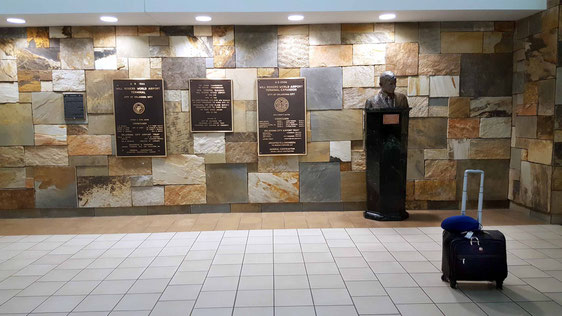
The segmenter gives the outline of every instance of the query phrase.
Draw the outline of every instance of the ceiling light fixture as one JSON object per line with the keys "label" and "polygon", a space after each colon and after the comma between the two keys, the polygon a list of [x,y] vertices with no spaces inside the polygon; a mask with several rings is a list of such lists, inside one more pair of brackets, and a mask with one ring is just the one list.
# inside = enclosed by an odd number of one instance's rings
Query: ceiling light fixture
{"label": "ceiling light fixture", "polygon": [[100,19],[101,21],[109,23],[114,23],[118,21],[118,18],[111,16],[101,16]]}
{"label": "ceiling light fixture", "polygon": [[288,20],[293,21],[300,21],[304,19],[304,16],[300,15],[290,15],[289,17],[288,15]]}
{"label": "ceiling light fixture", "polygon": [[19,18],[7,18],[6,21],[10,23],[18,24],[22,24],[26,23],[26,20]]}
{"label": "ceiling light fixture", "polygon": [[212,20],[213,19],[209,16],[197,16],[195,19],[200,22],[208,22]]}
{"label": "ceiling light fixture", "polygon": [[396,18],[396,14],[392,13],[388,13],[384,14],[381,14],[379,17],[380,20],[391,20]]}

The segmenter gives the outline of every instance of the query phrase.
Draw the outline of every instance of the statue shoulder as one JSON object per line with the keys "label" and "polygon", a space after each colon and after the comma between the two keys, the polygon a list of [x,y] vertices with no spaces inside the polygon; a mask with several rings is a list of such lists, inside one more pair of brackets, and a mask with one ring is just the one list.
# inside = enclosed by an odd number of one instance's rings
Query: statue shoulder
{"label": "statue shoulder", "polygon": [[395,103],[397,107],[409,107],[408,103],[408,99],[406,95],[400,93],[396,93],[395,96]]}

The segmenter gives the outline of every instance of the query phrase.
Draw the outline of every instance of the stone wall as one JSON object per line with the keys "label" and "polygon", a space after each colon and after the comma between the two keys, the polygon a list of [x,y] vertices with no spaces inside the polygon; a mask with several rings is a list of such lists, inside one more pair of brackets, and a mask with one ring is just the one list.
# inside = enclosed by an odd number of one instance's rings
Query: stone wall
{"label": "stone wall", "polygon": [[549,1],[549,9],[517,22],[514,43],[514,48],[513,123],[510,170],[510,182],[509,199],[532,210],[558,217],[562,214],[562,79],[562,63],[560,45],[562,38],[559,25],[562,21],[559,17],[559,8],[558,1]]}
{"label": "stone wall", "polygon": [[[164,26],[0,28],[0,208],[3,214],[19,215],[98,214],[231,211],[328,210],[363,209],[366,199],[362,123],[362,108],[366,99],[378,92],[378,77],[381,72],[392,69],[398,76],[398,91],[407,94],[411,107],[407,195],[409,209],[458,208],[461,195],[463,169],[480,168],[486,171],[486,206],[507,206],[512,118],[512,80],[513,22],[433,22],[429,23],[401,23],[274,26]],[[164,78],[168,158],[116,158],[111,83],[114,78]],[[256,99],[255,82],[257,78],[306,76],[309,138],[307,157],[258,157],[256,151]],[[189,133],[188,78],[232,78],[234,83],[234,133]],[[87,123],[69,124],[64,120],[62,96],[64,92],[85,93],[88,113]],[[470,192],[475,199],[477,181],[471,181]]]}

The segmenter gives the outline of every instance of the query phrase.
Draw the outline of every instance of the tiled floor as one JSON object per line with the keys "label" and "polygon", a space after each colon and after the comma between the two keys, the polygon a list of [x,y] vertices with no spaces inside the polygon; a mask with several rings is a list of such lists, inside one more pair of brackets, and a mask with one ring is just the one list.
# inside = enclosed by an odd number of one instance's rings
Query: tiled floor
{"label": "tiled floor", "polygon": [[440,280],[441,229],[436,227],[260,230],[74,235],[37,235],[0,237],[0,314],[27,315],[248,315],[356,315],[387,314],[416,315],[562,315],[562,226],[540,225],[498,227],[508,238],[509,276],[502,291],[487,283],[462,283],[456,291]]}

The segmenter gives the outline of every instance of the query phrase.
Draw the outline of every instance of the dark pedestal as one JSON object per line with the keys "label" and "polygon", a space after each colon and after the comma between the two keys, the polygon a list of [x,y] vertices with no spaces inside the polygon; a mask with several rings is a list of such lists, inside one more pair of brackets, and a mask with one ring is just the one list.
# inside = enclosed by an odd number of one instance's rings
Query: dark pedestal
{"label": "dark pedestal", "polygon": [[366,171],[367,193],[367,209],[364,213],[365,218],[383,221],[397,221],[406,219],[409,215],[405,210],[406,194],[407,151],[409,108],[401,109],[392,108],[392,109],[365,110],[365,127]]}

